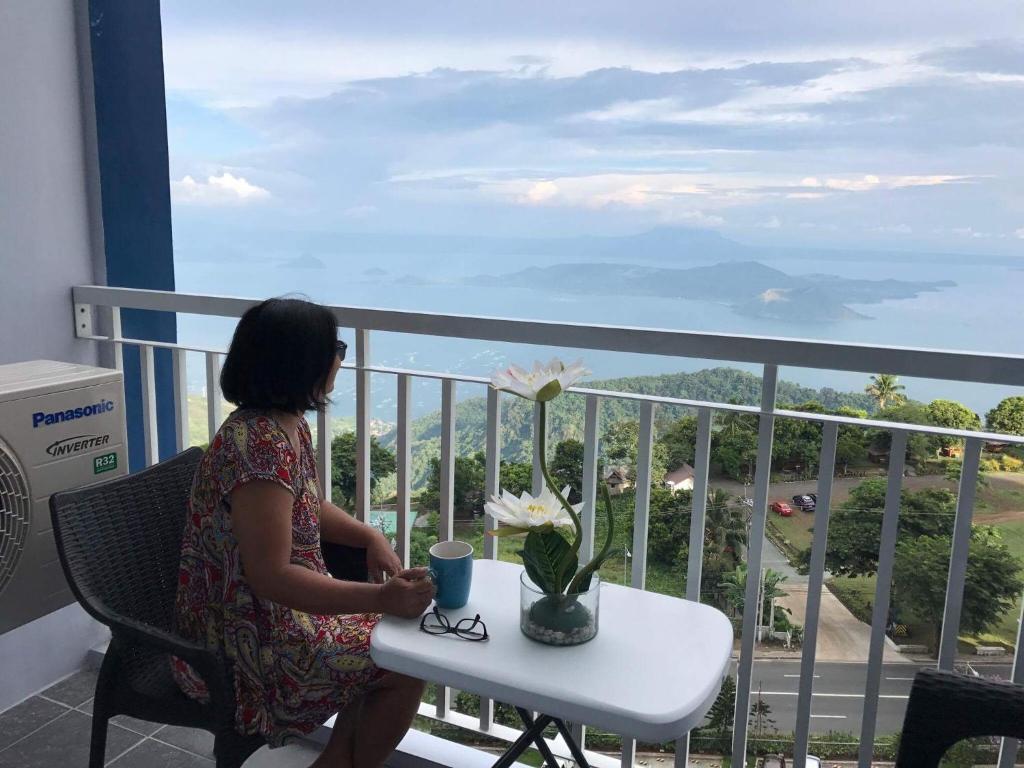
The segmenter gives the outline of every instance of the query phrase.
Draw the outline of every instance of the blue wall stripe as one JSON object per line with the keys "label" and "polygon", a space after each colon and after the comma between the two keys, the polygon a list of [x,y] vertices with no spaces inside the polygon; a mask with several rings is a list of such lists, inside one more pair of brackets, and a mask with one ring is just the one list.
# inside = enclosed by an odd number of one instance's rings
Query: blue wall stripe
{"label": "blue wall stripe", "polygon": [[[90,34],[106,260],[107,282],[110,286],[175,290],[174,278],[165,97],[159,0],[89,0]],[[130,466],[134,470],[144,466],[139,357],[136,349],[124,349]],[[155,353],[160,457],[172,455],[175,450],[172,367],[170,353],[164,349]],[[177,341],[175,315],[126,309],[122,314],[122,328],[125,336],[162,341]]]}

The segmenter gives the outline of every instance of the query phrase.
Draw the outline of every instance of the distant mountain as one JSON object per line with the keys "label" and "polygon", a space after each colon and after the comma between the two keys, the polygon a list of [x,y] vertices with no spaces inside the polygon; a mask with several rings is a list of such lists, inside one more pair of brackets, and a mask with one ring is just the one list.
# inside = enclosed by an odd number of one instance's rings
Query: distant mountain
{"label": "distant mountain", "polygon": [[[560,260],[573,260],[664,263],[723,261],[756,261],[767,263],[780,259],[825,262],[944,264],[962,264],[967,258],[971,264],[1018,267],[1019,257],[944,252],[902,251],[887,249],[808,247],[800,244],[780,245],[751,245],[730,239],[713,230],[678,227],[659,227],[647,231],[621,236],[569,236],[525,237],[486,235],[346,232],[342,231],[264,230],[259,233],[260,245],[270,251],[294,252],[298,250],[328,258],[347,255],[392,254],[503,256],[513,257],[519,255],[548,256]],[[237,246],[238,235],[221,225],[214,234],[183,223],[181,241],[210,243],[206,248],[194,251],[185,247],[177,258],[184,260],[227,261],[253,257],[250,252]]]}
{"label": "distant mountain", "polygon": [[[587,382],[587,387],[715,402],[735,401],[754,406],[760,402],[761,382],[759,377],[741,370],[721,367],[695,372],[624,378]],[[522,462],[530,461],[532,456],[532,403],[509,395],[502,400],[502,460]],[[830,410],[845,406],[871,411],[875,407],[872,399],[864,393],[840,392],[830,388],[815,389],[782,380],[778,386],[778,403],[795,405],[814,400]],[[486,398],[480,397],[458,402],[456,416],[456,450],[459,455],[469,455],[484,448],[486,435]],[[414,421],[412,425],[413,485],[418,488],[426,482],[430,458],[440,454],[440,412],[436,411]],[[549,410],[549,432],[551,445],[568,438],[583,440],[585,400],[579,396],[564,396],[553,401]],[[634,401],[608,398],[602,400],[601,423],[607,425],[623,419],[636,420],[639,416],[639,405]],[[663,426],[683,415],[683,409],[660,407],[656,410],[658,425]],[[397,435],[392,431],[381,438],[382,444],[393,449]]]}
{"label": "distant mountain", "polygon": [[564,263],[546,267],[533,267],[508,274],[475,276],[465,280],[466,284],[489,287],[517,287],[549,292],[584,294],[671,298],[726,303],[742,314],[761,318],[788,319],[797,313],[803,322],[829,322],[864,317],[848,307],[849,303],[870,304],[892,299],[910,298],[922,293],[956,285],[949,281],[858,280],[823,274],[791,275],[756,261],[730,261],[707,266],[684,268],[663,268],[617,263]]}

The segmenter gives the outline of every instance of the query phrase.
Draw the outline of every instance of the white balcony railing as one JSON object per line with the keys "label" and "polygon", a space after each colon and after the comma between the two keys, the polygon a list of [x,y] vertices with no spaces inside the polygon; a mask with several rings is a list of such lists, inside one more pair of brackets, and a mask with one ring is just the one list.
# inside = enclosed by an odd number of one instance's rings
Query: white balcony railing
{"label": "white balcony railing", "polygon": [[[640,422],[631,585],[643,589],[645,584],[655,408],[664,405],[689,407],[698,414],[693,500],[686,585],[688,599],[700,599],[709,460],[713,419],[720,413],[739,412],[758,416],[758,444],[752,518],[747,555],[748,573],[760,573],[766,527],[774,424],[778,418],[820,422],[824,428],[819,467],[834,467],[839,426],[885,429],[892,437],[860,734],[860,767],[870,766],[874,744],[907,437],[916,433],[954,437],[965,441],[937,666],[952,670],[963,601],[967,556],[981,450],[986,441],[1024,444],[1024,437],[784,410],[776,406],[778,366],[872,373],[881,372],[920,378],[1024,386],[1024,357],[804,340],[564,323],[333,306],[338,325],[355,331],[356,362],[346,365],[356,376],[357,494],[354,514],[365,521],[370,505],[370,374],[392,374],[397,388],[397,549],[405,562],[409,555],[411,386],[416,378],[429,378],[441,381],[441,510],[438,536],[450,539],[454,523],[455,406],[457,386],[486,388],[485,378],[439,372],[374,366],[371,355],[372,334],[378,331],[738,362],[763,366],[760,407],[581,388],[571,390],[585,397],[583,512],[586,556],[593,551],[600,405],[601,399],[628,399],[640,403]],[[186,352],[205,354],[207,393],[217,392],[221,351],[121,337],[120,309],[134,309],[237,318],[259,300],[80,285],[72,290],[77,336],[113,344],[119,368],[124,344],[140,348],[146,461],[157,460],[156,396],[153,349],[170,348],[173,353],[177,439],[180,448],[187,447]],[[823,472],[818,481],[818,500],[811,556],[795,730],[794,763],[803,768],[808,746],[818,620],[834,473]],[[748,725],[755,644],[759,580],[748,578],[740,641],[732,764],[748,752]],[[509,741],[518,733],[493,722],[493,702],[482,702],[480,721],[451,710],[449,691],[439,689],[436,706],[421,708],[421,713]],[[500,464],[501,409],[498,394],[487,387],[486,494],[497,493]],[[322,478],[330,478],[331,454],[325,413],[318,421],[318,462]],[[221,421],[219,397],[207,397],[209,434],[213,435]],[[1000,753],[1000,768],[1011,767],[1017,746],[1007,740]],[[688,740],[682,739],[676,748],[676,765],[686,766]],[[635,743],[625,741],[621,765],[633,765]],[[497,558],[496,540],[486,535],[484,557]],[[1022,643],[1017,639],[1014,675],[1022,673]],[[102,336],[94,328],[102,319],[111,332]],[[534,486],[541,483],[538,461],[534,456]],[[595,764],[608,765],[608,760],[595,755]],[[557,742],[555,754],[569,755]],[[496,525],[488,515],[484,528]]]}

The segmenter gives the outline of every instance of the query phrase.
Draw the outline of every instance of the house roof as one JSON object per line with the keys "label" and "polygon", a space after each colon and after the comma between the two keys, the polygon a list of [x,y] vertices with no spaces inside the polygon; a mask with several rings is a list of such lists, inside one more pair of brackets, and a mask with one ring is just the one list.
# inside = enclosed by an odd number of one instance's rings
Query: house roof
{"label": "house roof", "polygon": [[694,478],[694,468],[688,464],[684,463],[679,467],[665,475],[664,480],[667,483],[678,484]]}

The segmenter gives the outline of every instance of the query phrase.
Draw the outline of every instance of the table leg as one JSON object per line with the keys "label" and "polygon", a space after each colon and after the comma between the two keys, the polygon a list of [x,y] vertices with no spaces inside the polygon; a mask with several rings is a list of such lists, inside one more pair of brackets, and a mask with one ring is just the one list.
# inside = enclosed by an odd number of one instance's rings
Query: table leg
{"label": "table leg", "polygon": [[535,721],[530,712],[522,708],[515,707],[526,728],[522,734],[496,762],[492,768],[510,768],[518,757],[527,749],[532,742],[541,753],[548,768],[560,768],[559,764],[543,737],[543,730],[551,723],[555,724],[566,743],[575,762],[581,768],[591,768],[582,750],[562,720],[541,714]]}
{"label": "table leg", "polygon": [[567,745],[574,760],[580,768],[590,768],[589,764],[581,748],[577,743],[566,725],[562,720],[555,718],[554,722]]}
{"label": "table leg", "polygon": [[[542,732],[546,726],[552,722],[552,718],[542,714],[523,733],[501,756],[494,764],[493,768],[510,768],[518,757],[537,739],[543,742]],[[559,768],[552,755],[549,764],[550,768]],[[545,742],[545,749],[548,749]],[[550,749],[547,754],[550,755]]]}
{"label": "table leg", "polygon": [[[538,729],[536,724],[548,716],[542,716],[535,722],[530,712],[520,707],[516,707],[518,713],[522,721],[527,727],[527,732],[534,732],[536,729],[536,736],[534,740],[535,745],[542,755],[547,765],[551,768],[560,768],[559,764],[554,756],[551,752],[549,747],[543,736],[543,732],[544,726]],[[554,718],[546,718],[549,722]]]}

